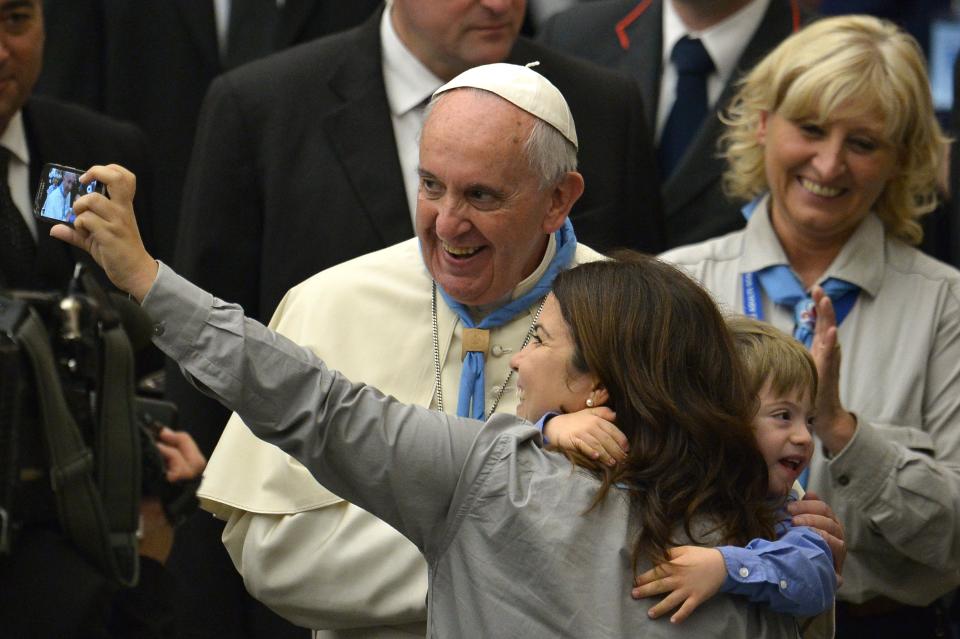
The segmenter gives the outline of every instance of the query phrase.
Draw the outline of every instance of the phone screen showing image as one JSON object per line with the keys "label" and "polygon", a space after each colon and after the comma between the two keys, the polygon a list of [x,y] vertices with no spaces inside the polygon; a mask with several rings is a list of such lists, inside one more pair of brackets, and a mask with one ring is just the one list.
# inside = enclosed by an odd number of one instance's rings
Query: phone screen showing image
{"label": "phone screen showing image", "polygon": [[37,218],[52,223],[61,223],[72,224],[76,217],[73,209],[73,205],[76,199],[88,193],[96,192],[105,193],[105,187],[97,181],[92,181],[85,185],[80,183],[79,178],[85,171],[57,164],[46,164],[43,170],[34,201],[34,214]]}

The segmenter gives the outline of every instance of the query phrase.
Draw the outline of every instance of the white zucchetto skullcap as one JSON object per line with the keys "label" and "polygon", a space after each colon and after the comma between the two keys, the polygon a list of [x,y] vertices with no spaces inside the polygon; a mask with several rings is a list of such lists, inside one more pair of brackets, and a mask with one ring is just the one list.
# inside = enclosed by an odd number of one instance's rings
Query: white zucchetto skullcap
{"label": "white zucchetto skullcap", "polygon": [[441,87],[434,93],[434,97],[451,90],[459,88],[474,88],[488,91],[495,94],[550,125],[556,129],[578,149],[578,141],[574,121],[566,101],[560,91],[546,78],[529,67],[540,63],[534,62],[527,66],[499,63],[477,66],[463,72]]}

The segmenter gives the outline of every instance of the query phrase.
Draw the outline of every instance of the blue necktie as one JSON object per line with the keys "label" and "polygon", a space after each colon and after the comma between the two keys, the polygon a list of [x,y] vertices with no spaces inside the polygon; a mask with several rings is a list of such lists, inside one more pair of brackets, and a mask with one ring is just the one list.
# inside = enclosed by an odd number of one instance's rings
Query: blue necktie
{"label": "blue necktie", "polygon": [[671,175],[691,142],[698,132],[708,110],[707,87],[707,78],[715,69],[714,63],[700,40],[684,36],[675,45],[671,53],[671,61],[676,69],[678,75],[675,100],[661,135],[658,151],[658,158],[663,179]]}
{"label": "blue necktie", "polygon": [[[490,313],[478,323],[474,322],[467,307],[453,299],[439,286],[437,287],[448,306],[459,318],[464,327],[486,329],[502,326],[549,293],[556,275],[569,267],[573,259],[577,243],[572,225],[569,218],[556,234],[556,252],[545,273],[529,292]],[[482,420],[485,416],[485,378],[484,374],[485,354],[480,352],[467,352],[462,365],[457,412],[457,416],[468,417]]]}
{"label": "blue necktie", "polygon": [[[795,324],[793,336],[809,349],[814,335],[816,315],[812,298],[804,289],[797,277],[787,265],[779,264],[757,271],[756,275],[766,295],[776,304],[789,307],[793,310]],[[834,305],[838,325],[841,323],[855,302],[860,290],[857,285],[837,278],[829,278],[820,284]]]}

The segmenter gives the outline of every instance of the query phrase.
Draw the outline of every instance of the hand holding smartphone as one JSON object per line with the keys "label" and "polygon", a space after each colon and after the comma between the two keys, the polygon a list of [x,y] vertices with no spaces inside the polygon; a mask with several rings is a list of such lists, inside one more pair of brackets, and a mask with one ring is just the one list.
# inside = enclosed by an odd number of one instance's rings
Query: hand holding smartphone
{"label": "hand holding smartphone", "polygon": [[106,195],[106,186],[95,180],[85,185],[80,183],[79,178],[86,171],[58,164],[48,163],[43,168],[40,181],[34,201],[34,216],[38,219],[53,224],[58,224],[62,223],[72,225],[76,217],[73,211],[73,204],[76,199],[88,193],[96,192]]}

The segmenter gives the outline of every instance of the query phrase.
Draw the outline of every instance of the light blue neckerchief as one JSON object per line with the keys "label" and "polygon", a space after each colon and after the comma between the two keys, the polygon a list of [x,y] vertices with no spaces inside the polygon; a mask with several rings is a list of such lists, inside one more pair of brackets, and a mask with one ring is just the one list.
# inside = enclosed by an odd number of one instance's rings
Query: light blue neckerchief
{"label": "light blue neckerchief", "polygon": [[[438,285],[438,290],[448,306],[460,319],[465,328],[491,329],[504,325],[545,296],[549,291],[557,274],[571,265],[576,248],[577,242],[571,222],[567,219],[564,224],[556,233],[556,252],[543,276],[526,294],[505,304],[486,316],[478,323],[474,322],[466,306],[453,299]],[[484,419],[485,405],[485,379],[484,374],[485,354],[480,352],[468,352],[462,364],[457,410],[457,416]]]}
{"label": "light blue neckerchief", "polygon": [[[759,288],[776,304],[793,309],[795,323],[793,336],[809,349],[814,335],[816,315],[811,296],[804,289],[798,277],[787,264],[776,264],[754,272],[742,274],[743,304],[744,314],[759,320],[764,320]],[[829,278],[819,284],[833,303],[838,327],[852,309],[859,295],[860,287],[854,284],[838,278]],[[748,221],[764,195],[743,206],[742,213]]]}

